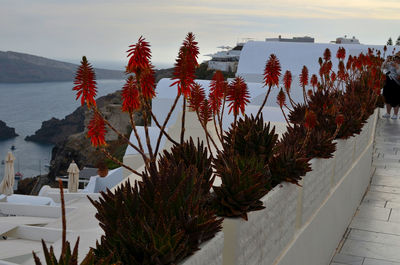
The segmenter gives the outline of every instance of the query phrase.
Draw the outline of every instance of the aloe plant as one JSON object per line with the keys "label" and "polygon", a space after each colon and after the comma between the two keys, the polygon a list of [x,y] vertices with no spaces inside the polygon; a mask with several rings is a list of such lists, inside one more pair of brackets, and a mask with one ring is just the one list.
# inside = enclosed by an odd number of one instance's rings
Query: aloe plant
{"label": "aloe plant", "polygon": [[272,187],[277,185],[284,181],[288,182],[299,185],[298,184],[301,178],[305,176],[307,172],[311,171],[310,163],[309,162],[310,158],[305,157],[302,153],[297,150],[295,145],[285,144],[278,145],[275,155],[271,158],[270,162],[271,182]]}
{"label": "aloe plant", "polygon": [[251,211],[260,210],[264,208],[260,200],[271,188],[271,175],[269,169],[268,163],[273,153],[273,149],[277,140],[277,136],[274,128],[270,130],[270,125],[265,125],[261,114],[260,116],[255,118],[246,116],[238,121],[224,136],[223,149],[218,153],[214,163],[216,174],[222,179],[222,185],[219,187],[213,187],[215,194],[215,199],[214,203],[219,215],[232,217],[239,216],[247,220],[247,212]]}
{"label": "aloe plant", "polygon": [[129,182],[121,186],[113,193],[109,191],[102,193],[101,201],[92,201],[98,212],[96,216],[105,234],[97,244],[94,253],[97,259],[106,257],[110,253],[115,253],[111,261],[120,261],[124,264],[175,264],[198,249],[201,243],[213,237],[221,228],[222,219],[216,217],[215,212],[209,206],[209,193],[213,179],[212,174],[211,160],[207,154],[207,150],[201,142],[196,144],[191,140],[175,146],[169,152],[165,151],[159,159],[157,172],[143,172],[143,181],[137,183],[132,187]]}

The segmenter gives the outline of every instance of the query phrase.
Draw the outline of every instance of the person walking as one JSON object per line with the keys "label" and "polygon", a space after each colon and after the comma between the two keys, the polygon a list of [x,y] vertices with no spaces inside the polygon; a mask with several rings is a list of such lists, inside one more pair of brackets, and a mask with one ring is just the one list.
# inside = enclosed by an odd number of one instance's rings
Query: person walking
{"label": "person walking", "polygon": [[393,119],[397,119],[400,105],[400,51],[393,56],[389,56],[385,61],[382,66],[382,70],[385,75],[386,73],[386,81],[383,90],[383,95],[385,100],[386,110],[387,112],[381,117],[389,119],[392,107],[395,111],[391,117]]}

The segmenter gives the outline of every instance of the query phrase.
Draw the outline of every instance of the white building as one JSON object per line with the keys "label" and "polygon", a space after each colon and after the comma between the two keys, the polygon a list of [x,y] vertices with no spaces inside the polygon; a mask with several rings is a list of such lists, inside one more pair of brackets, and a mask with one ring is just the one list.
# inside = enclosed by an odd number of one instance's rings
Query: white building
{"label": "white building", "polygon": [[278,37],[279,38],[266,38],[265,41],[268,42],[274,41],[279,42],[297,42],[310,43],[314,43],[315,41],[315,39],[311,37],[307,36],[300,37],[286,38],[282,38],[280,34]]}
{"label": "white building", "polygon": [[347,38],[346,34],[344,37],[339,37],[335,39],[337,40],[333,43],[340,44],[360,44],[359,40],[354,37],[356,36],[354,36],[351,38]]}
{"label": "white building", "polygon": [[[309,76],[319,73],[319,67],[318,58],[323,56],[323,54],[326,48],[330,49],[332,57],[333,70],[337,69],[338,61],[336,54],[339,47],[344,47],[346,50],[346,56],[352,55],[357,56],[362,52],[367,53],[369,48],[379,50],[383,53],[383,45],[342,44],[322,43],[301,43],[279,42],[273,42],[253,41],[245,44],[243,49],[241,55],[236,76],[241,76],[248,82],[262,82],[265,65],[270,55],[275,54],[279,60],[282,68],[282,77],[286,70],[291,70],[293,77],[298,77],[304,65],[309,69]],[[391,54],[394,46],[389,46],[386,54]],[[294,79],[293,84],[298,86],[298,80]]]}
{"label": "white building", "polygon": [[214,54],[208,54],[204,56],[209,56],[212,58],[208,63],[208,69],[217,70],[228,72],[236,72],[238,63],[240,58],[240,54],[243,47],[245,43],[241,42],[242,43],[237,43],[237,45],[233,48],[231,50],[229,46],[223,46],[218,48],[220,48],[227,49],[224,51],[220,51]]}

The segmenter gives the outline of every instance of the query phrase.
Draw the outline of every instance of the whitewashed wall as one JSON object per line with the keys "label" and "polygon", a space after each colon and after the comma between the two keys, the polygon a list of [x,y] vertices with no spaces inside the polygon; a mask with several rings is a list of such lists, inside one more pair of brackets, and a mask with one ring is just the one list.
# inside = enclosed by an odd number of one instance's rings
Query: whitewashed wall
{"label": "whitewashed wall", "polygon": [[[247,222],[239,218],[225,218],[223,225],[224,239],[222,265],[237,265],[241,264],[252,265],[264,264],[283,265],[328,265],[360,202],[368,186],[372,171],[372,154],[374,133],[377,115],[377,110],[374,115],[370,117],[361,134],[346,140],[339,140],[337,150],[332,159],[312,159],[312,171],[305,176],[301,187],[288,183],[284,183],[275,188],[262,199],[267,209],[249,213]],[[201,260],[200,256],[203,256],[206,262],[200,264],[209,264],[207,252],[195,253],[196,259]]]}

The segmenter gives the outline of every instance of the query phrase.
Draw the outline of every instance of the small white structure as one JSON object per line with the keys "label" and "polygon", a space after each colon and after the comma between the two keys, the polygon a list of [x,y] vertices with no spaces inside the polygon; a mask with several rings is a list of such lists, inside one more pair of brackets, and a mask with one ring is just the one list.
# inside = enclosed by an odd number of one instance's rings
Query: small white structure
{"label": "small white structure", "polygon": [[79,181],[79,169],[77,165],[73,160],[69,167],[67,171],[69,175],[68,178],[68,191],[71,192],[76,192],[78,191]]}
{"label": "small white structure", "polygon": [[5,166],[5,171],[3,179],[1,183],[0,184],[0,194],[8,195],[12,195],[13,193],[13,189],[15,176],[14,171],[14,163],[15,159],[14,155],[10,152],[8,152],[8,153],[5,160],[6,165]]}

